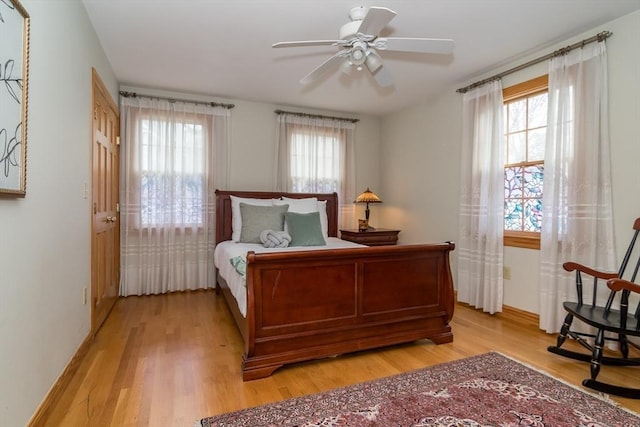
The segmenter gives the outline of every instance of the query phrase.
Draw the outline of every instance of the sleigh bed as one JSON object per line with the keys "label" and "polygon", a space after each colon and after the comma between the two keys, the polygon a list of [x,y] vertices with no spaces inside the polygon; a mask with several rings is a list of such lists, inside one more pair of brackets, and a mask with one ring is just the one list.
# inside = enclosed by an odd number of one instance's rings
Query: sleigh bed
{"label": "sleigh bed", "polygon": [[454,243],[367,247],[338,240],[338,203],[336,194],[301,194],[270,192],[234,192],[217,190],[216,195],[216,244],[231,245],[233,231],[232,204],[231,195],[248,199],[279,199],[284,196],[293,199],[316,197],[318,201],[326,201],[326,233],[339,247],[274,249],[266,251],[249,251],[246,256],[243,296],[245,300],[240,306],[229,285],[230,277],[225,278],[221,272],[224,261],[218,260],[218,247],[216,251],[217,292],[223,295],[244,340],[242,371],[244,381],[267,377],[282,365],[428,338],[436,344],[452,342],[453,336],[449,323],[454,311],[453,286],[448,253],[454,249]]}

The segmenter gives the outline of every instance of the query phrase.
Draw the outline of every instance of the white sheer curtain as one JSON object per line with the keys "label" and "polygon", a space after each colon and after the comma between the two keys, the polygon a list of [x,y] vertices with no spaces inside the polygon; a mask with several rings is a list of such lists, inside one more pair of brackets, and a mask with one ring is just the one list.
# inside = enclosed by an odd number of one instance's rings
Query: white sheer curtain
{"label": "white sheer curtain", "polygon": [[279,114],[277,118],[278,122],[276,142],[277,146],[276,173],[275,187],[277,191],[285,191],[307,193],[337,193],[339,198],[339,227],[355,228],[355,209],[353,203],[355,199],[355,124],[348,121],[313,117],[300,116],[292,114]]}
{"label": "white sheer curtain", "polygon": [[215,269],[213,263],[213,251],[215,243],[215,188],[225,189],[228,185],[230,110],[202,105],[141,97],[121,99],[121,280],[120,295],[145,295],[212,287],[215,283]]}
{"label": "white sheer curtain", "polygon": [[565,272],[561,265],[567,261],[576,261],[597,269],[615,271],[617,267],[613,231],[610,152],[608,130],[607,73],[606,47],[604,42],[598,42],[551,59],[549,74],[549,107],[545,157],[545,168],[541,241],[540,308],[540,328],[551,333],[559,331],[566,313],[561,306],[563,301],[576,300],[574,281],[574,274]]}
{"label": "white sheer curtain", "polygon": [[465,93],[463,100],[463,135],[461,159],[461,176],[458,253],[458,299],[492,314],[502,310],[503,286],[504,182],[504,157],[505,153],[504,136],[502,84],[497,80]]}

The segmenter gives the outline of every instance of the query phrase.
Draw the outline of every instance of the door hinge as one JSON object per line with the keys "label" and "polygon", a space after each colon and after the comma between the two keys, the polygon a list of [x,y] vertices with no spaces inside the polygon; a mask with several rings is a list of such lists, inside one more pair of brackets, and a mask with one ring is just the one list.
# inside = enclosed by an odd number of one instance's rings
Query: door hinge
{"label": "door hinge", "polygon": [[95,215],[97,212],[97,203],[94,202],[93,207],[93,214]]}
{"label": "door hinge", "polygon": [[118,145],[119,147],[120,143],[120,138],[118,135],[116,138],[116,145]]}
{"label": "door hinge", "polygon": [[97,109],[98,108],[94,109],[94,120],[97,120]]}
{"label": "door hinge", "polygon": [[119,203],[116,203],[116,212],[119,213],[120,211],[120,207]]}

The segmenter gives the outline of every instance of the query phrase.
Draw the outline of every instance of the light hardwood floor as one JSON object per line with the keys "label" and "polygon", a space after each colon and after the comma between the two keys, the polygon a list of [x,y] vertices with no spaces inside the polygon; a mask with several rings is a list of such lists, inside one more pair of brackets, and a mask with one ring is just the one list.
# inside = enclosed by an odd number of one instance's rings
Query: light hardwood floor
{"label": "light hardwood floor", "polygon": [[[547,372],[578,387],[582,379],[588,376],[588,365],[548,353],[546,347],[555,342],[555,336],[542,333],[532,321],[503,314],[491,316],[463,305],[457,305],[452,324],[454,335],[454,343],[438,345],[426,341],[299,364],[279,369],[269,378],[242,383],[240,369],[242,342],[222,297],[210,290],[157,296],[121,298],[96,337],[68,387],[48,415],[44,424],[48,426],[190,426],[200,418],[370,380],[490,351],[497,351]],[[640,386],[640,368],[614,368],[604,367],[600,378]],[[622,405],[636,412],[640,411],[640,401],[615,398]]]}

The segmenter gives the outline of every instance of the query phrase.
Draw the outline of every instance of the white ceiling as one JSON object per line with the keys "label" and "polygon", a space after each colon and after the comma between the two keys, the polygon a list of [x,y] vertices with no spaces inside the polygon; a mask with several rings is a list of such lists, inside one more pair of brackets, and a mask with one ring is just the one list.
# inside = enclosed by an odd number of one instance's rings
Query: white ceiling
{"label": "white ceiling", "polygon": [[[237,99],[326,110],[381,115],[421,102],[442,88],[462,84],[506,61],[578,34],[640,8],[640,0],[275,0],[82,0],[119,82],[127,85],[214,96],[219,99]],[[339,49],[332,46],[273,49],[270,45],[279,41],[337,39],[339,28],[349,21],[348,12],[353,6],[381,6],[390,8],[398,13],[382,33],[387,36],[449,38],[456,40],[454,54],[445,56],[386,52],[380,53],[396,82],[391,88],[380,88],[366,71],[345,75],[338,69],[310,86],[300,85],[300,79]]]}

